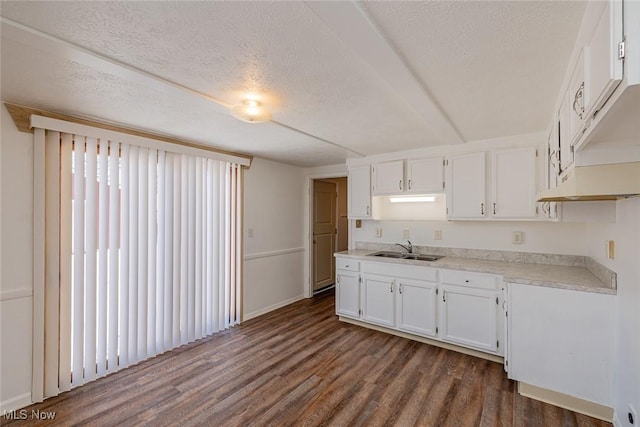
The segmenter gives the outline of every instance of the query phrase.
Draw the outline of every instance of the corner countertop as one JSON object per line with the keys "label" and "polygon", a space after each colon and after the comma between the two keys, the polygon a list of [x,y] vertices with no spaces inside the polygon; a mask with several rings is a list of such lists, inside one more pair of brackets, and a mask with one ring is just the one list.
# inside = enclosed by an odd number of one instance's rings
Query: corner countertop
{"label": "corner countertop", "polygon": [[487,260],[446,256],[434,262],[429,262],[403,259],[383,258],[372,258],[367,256],[378,251],[362,249],[356,249],[336,253],[335,257],[345,257],[357,259],[364,261],[383,262],[408,265],[415,265],[427,267],[470,271],[502,275],[506,282],[596,293],[615,295],[616,290],[599,279],[586,268],[556,265]]}

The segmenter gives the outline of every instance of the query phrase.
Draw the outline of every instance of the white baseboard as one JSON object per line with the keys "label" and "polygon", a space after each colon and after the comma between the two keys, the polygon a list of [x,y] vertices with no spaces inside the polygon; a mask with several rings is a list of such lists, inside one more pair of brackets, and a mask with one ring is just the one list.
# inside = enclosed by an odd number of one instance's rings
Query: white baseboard
{"label": "white baseboard", "polygon": [[12,411],[17,410],[23,408],[32,404],[31,393],[25,393],[5,401],[0,401],[0,414],[3,414],[8,411]]}
{"label": "white baseboard", "polygon": [[518,391],[521,395],[579,413],[609,422],[614,421],[614,412],[613,408],[554,391],[546,389],[522,382],[518,382]]}
{"label": "white baseboard", "polygon": [[243,313],[242,321],[246,321],[283,307],[303,299],[305,298],[304,295],[299,295],[288,299],[258,310],[248,313]]}

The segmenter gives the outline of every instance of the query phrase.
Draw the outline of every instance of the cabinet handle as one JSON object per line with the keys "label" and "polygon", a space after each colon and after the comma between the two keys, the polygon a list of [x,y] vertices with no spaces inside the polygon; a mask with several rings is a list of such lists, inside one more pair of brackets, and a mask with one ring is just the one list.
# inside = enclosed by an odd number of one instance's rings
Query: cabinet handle
{"label": "cabinet handle", "polygon": [[481,203],[481,215],[484,215],[484,203]]}
{"label": "cabinet handle", "polygon": [[394,283],[392,281],[390,284],[390,292],[393,293],[394,285],[393,287]]}
{"label": "cabinet handle", "polygon": [[572,107],[575,113],[578,115],[579,119],[583,119],[584,107],[584,81],[582,83],[574,95],[574,99]]}
{"label": "cabinet handle", "polygon": [[443,290],[443,302],[446,302],[446,291]]}
{"label": "cabinet handle", "polygon": [[493,213],[495,216],[496,212],[496,204],[494,201],[493,206]]}
{"label": "cabinet handle", "polygon": [[402,180],[399,180],[399,189],[402,190]]}
{"label": "cabinet handle", "polygon": [[366,212],[367,216],[370,215],[370,208],[368,205],[366,208]]}
{"label": "cabinet handle", "polygon": [[340,281],[340,275],[338,275],[337,278],[337,282],[339,285]]}
{"label": "cabinet handle", "polygon": [[408,189],[411,190],[412,182],[410,178],[408,181]]}
{"label": "cabinet handle", "polygon": [[402,286],[400,283],[399,288],[399,294],[402,294]]}

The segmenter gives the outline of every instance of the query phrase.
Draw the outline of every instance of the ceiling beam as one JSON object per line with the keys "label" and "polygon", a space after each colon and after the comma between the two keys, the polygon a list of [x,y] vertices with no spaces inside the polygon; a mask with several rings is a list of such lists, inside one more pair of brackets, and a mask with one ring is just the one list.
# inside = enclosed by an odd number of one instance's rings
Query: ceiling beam
{"label": "ceiling beam", "polygon": [[354,53],[360,57],[420,116],[433,130],[435,135],[441,136],[443,144],[456,144],[465,142],[463,137],[420,80],[400,54],[387,39],[360,5],[351,1],[307,1],[306,4],[345,45],[349,46]]}

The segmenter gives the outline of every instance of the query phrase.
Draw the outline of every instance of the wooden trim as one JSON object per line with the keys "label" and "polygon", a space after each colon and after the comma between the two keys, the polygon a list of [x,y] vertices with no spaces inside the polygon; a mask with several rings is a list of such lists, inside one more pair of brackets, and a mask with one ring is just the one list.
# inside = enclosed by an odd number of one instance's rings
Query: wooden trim
{"label": "wooden trim", "polygon": [[30,124],[30,119],[32,115],[36,115],[48,118],[55,119],[106,130],[124,133],[130,135],[157,140],[182,146],[238,157],[246,159],[251,163],[254,157],[247,154],[223,150],[218,148],[198,143],[190,142],[163,135],[153,133],[125,127],[121,125],[97,121],[48,111],[5,102],[5,106],[10,114],[18,130],[22,132],[33,133],[33,129]]}
{"label": "wooden trim", "polygon": [[614,419],[614,412],[613,408],[554,391],[539,387],[526,383],[518,382],[518,391],[521,395],[579,413],[602,420],[610,422]]}

